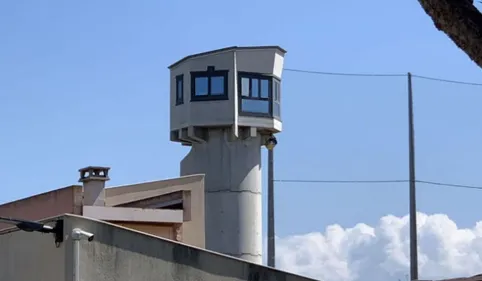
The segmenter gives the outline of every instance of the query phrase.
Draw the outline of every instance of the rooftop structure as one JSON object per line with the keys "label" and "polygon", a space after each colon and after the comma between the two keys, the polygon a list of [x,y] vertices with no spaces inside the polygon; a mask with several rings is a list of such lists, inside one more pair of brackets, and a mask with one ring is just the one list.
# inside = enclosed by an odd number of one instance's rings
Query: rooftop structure
{"label": "rooftop structure", "polygon": [[284,58],[286,51],[277,46],[260,46],[256,47],[231,47],[187,56],[170,66],[170,131],[171,141],[191,146],[191,150],[181,163],[181,175],[205,174],[205,194],[206,248],[212,250],[258,263],[262,263],[262,229],[261,174],[261,148],[272,135],[282,131],[281,112],[281,81]]}
{"label": "rooftop structure", "polygon": [[[79,170],[80,174],[79,182],[83,185],[75,185],[55,190],[12,202],[0,205],[0,217],[8,217],[35,221],[68,213],[106,221],[155,235],[203,248],[205,244],[204,229],[204,175],[193,175],[172,179],[156,181],[106,188],[106,183],[109,179],[108,173],[111,168],[90,166]],[[0,223],[0,230],[13,227],[10,225]]]}

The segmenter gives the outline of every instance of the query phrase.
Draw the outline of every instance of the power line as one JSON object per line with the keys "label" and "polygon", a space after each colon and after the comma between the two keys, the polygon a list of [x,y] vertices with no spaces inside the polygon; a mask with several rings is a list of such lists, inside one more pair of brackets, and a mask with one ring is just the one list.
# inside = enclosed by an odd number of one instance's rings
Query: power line
{"label": "power line", "polygon": [[399,183],[410,182],[407,180],[289,180],[291,179],[285,180],[281,179],[279,180],[274,180],[275,182],[288,183],[357,183],[355,184],[362,183]]}
{"label": "power line", "polygon": [[417,180],[416,182],[424,184],[440,186],[453,187],[458,188],[473,189],[482,190],[482,186],[465,185],[457,184],[453,184],[440,182],[426,181],[421,180]]}
{"label": "power line", "polygon": [[412,74],[412,78],[413,77],[421,79],[436,81],[448,83],[459,84],[477,86],[482,86],[482,83],[468,82],[464,81],[450,80],[446,79],[438,78],[431,77],[418,75]]}
{"label": "power line", "polygon": [[[284,72],[285,71],[310,74],[321,75],[341,76],[364,77],[406,77],[408,74],[384,73],[359,73],[337,72],[333,72],[317,71],[298,69],[288,68],[284,68]],[[447,83],[467,85],[478,86],[482,86],[482,83],[463,81],[446,79],[427,76],[412,74],[412,77],[420,79],[435,81]]]}
{"label": "power line", "polygon": [[353,73],[333,72],[329,72],[315,71],[296,69],[288,68],[284,68],[285,71],[295,72],[313,74],[324,75],[343,76],[347,76],[368,77],[404,77],[408,75],[406,74],[389,74],[371,73],[373,74],[365,73]]}
{"label": "power line", "polygon": [[[282,179],[277,180],[273,180],[276,182],[283,183],[309,183],[332,184],[362,184],[369,183],[373,184],[394,183],[408,183],[410,180],[306,180]],[[482,190],[482,186],[466,185],[432,181],[416,180],[415,182],[423,184],[439,186],[451,187],[460,188],[471,189],[475,189]]]}

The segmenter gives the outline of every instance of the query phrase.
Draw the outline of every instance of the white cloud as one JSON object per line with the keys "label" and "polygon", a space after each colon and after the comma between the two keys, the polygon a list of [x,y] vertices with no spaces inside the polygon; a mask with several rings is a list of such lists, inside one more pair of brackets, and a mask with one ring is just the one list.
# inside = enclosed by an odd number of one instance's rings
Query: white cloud
{"label": "white cloud", "polygon": [[[327,227],[324,233],[318,232],[282,238],[277,238],[277,268],[325,281],[407,281],[409,270],[409,216],[399,217],[389,215],[381,218],[377,226],[373,227],[363,224],[358,224],[352,228],[343,228],[338,225],[332,225]],[[441,214],[427,215],[419,212],[418,216],[419,250],[419,279],[436,279],[468,276],[482,273],[482,221],[478,223],[471,229],[459,229],[455,223],[448,216]]]}

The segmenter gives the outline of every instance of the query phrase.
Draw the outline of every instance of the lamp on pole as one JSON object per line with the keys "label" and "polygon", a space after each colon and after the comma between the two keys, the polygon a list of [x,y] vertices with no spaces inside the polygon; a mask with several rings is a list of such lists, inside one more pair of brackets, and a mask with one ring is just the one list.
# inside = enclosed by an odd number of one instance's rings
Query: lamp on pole
{"label": "lamp on pole", "polygon": [[274,153],[273,149],[277,144],[277,140],[274,135],[270,135],[270,137],[266,140],[265,145],[268,150],[268,199],[267,214],[268,212],[268,222],[267,229],[268,235],[267,244],[268,248],[267,255],[268,255],[267,262],[268,266],[275,267],[275,230],[274,197]]}

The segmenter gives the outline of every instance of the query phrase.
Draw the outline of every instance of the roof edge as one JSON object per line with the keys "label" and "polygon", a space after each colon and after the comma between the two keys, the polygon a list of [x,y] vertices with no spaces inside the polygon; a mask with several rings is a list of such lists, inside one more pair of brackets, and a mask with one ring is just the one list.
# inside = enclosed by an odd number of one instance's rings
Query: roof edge
{"label": "roof edge", "polygon": [[[257,271],[268,270],[271,272],[285,275],[283,279],[290,280],[318,281],[315,279],[311,278],[274,268],[269,267],[262,264],[253,263],[240,258],[235,257],[196,246],[192,245],[186,243],[181,241],[177,241],[170,239],[154,235],[150,233],[143,232],[132,228],[127,227],[110,222],[77,215],[73,214],[65,214],[63,218],[69,219],[82,220],[88,223],[92,223],[113,228],[119,230],[126,231],[140,235],[175,246],[180,246],[185,247],[188,249],[197,251],[201,253],[207,254],[212,256],[224,258],[228,260],[240,262],[246,266],[257,268]],[[123,247],[120,245],[115,245],[118,247]],[[145,254],[139,251],[140,254],[145,255]],[[116,247],[111,244],[108,245]]]}
{"label": "roof edge", "polygon": [[63,190],[67,189],[78,188],[82,188],[82,185],[71,185],[67,186],[51,190],[40,193],[25,197],[20,198],[12,201],[6,202],[0,204],[0,207],[2,207],[16,203],[23,201],[24,201],[49,194]]}
{"label": "roof edge", "polygon": [[224,52],[238,50],[248,50],[253,49],[251,50],[262,49],[276,49],[286,55],[287,51],[279,46],[273,45],[269,45],[267,46],[235,46],[227,47],[199,53],[189,55],[177,61],[169,66],[168,65],[168,69],[171,69],[186,61],[197,57],[219,53]]}
{"label": "roof edge", "polygon": [[205,174],[191,174],[193,175],[188,175],[172,178],[154,180],[144,181],[127,184],[118,185],[114,186],[106,186],[105,189],[113,189],[127,187],[144,184],[154,183],[163,182],[167,182],[175,180],[197,180],[195,179],[201,180],[205,178]]}

